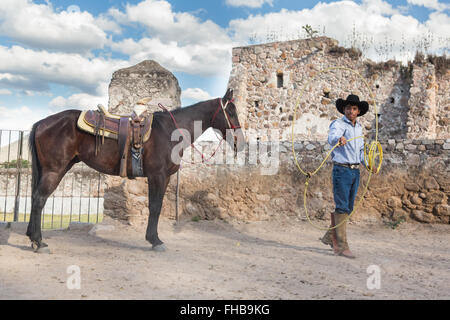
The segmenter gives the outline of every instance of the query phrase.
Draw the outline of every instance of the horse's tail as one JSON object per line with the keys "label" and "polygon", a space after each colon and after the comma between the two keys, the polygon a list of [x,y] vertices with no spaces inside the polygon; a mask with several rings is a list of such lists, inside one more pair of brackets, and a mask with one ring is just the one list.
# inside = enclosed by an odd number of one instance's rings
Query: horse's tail
{"label": "horse's tail", "polygon": [[38,157],[36,147],[36,139],[35,141],[37,127],[39,126],[40,122],[40,121],[34,124],[30,133],[28,142],[29,146],[29,148],[32,158],[32,177],[31,181],[32,191],[32,196],[34,195],[40,180],[41,176],[41,166]]}

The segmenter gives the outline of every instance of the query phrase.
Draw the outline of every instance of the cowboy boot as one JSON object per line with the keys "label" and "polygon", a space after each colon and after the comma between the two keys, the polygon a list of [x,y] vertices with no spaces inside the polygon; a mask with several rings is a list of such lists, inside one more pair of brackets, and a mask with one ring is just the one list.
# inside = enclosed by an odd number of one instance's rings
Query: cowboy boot
{"label": "cowboy boot", "polygon": [[330,246],[334,251],[337,254],[339,251],[338,245],[337,243],[336,232],[335,228],[332,228],[336,225],[335,222],[334,215],[335,214],[331,213],[331,222],[330,227],[325,234],[320,240],[326,245],[330,245]]}
{"label": "cowboy boot", "polygon": [[337,254],[349,258],[355,258],[355,257],[350,250],[347,242],[346,227],[348,214],[334,213],[335,221],[335,225],[339,225],[336,229],[336,235],[338,250],[337,249]]}
{"label": "cowboy boot", "polygon": [[332,249],[333,247],[333,241],[334,233],[334,229],[332,229],[334,226],[333,222],[334,220],[333,213],[331,213],[331,221],[329,229],[326,232],[322,238],[319,238],[319,240],[326,245],[330,245]]}

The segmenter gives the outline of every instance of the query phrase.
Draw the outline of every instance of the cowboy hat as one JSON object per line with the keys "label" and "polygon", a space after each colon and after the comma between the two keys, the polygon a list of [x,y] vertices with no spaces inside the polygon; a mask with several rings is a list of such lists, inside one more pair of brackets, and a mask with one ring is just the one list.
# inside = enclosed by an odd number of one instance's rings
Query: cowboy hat
{"label": "cowboy hat", "polygon": [[356,95],[350,94],[347,98],[346,100],[341,99],[341,98],[336,101],[336,105],[337,109],[341,114],[345,114],[344,111],[345,106],[350,105],[355,105],[359,107],[360,113],[357,117],[362,116],[366,113],[367,113],[369,106],[368,102],[364,101],[360,101],[359,97]]}

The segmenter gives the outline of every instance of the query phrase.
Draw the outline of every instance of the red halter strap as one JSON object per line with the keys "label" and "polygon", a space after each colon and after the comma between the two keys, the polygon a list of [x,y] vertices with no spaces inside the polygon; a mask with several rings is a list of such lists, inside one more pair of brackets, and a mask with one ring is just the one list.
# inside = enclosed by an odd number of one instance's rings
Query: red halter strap
{"label": "red halter strap", "polygon": [[226,102],[225,106],[224,106],[221,98],[219,98],[219,106],[214,114],[212,119],[211,122],[211,126],[221,108],[223,112],[229,128],[226,129],[237,129],[242,128],[239,126],[235,126],[231,121],[226,111],[226,108],[229,102],[234,102],[234,99],[228,100]]}

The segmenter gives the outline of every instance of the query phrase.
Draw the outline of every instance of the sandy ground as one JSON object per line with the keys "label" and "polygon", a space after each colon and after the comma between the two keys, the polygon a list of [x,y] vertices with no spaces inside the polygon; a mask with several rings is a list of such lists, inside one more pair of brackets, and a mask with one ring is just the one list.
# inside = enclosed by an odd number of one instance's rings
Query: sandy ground
{"label": "sandy ground", "polygon": [[[115,226],[114,230],[101,232],[91,235],[85,230],[44,231],[44,238],[51,248],[52,254],[36,254],[30,248],[28,239],[20,231],[11,232],[8,244],[0,246],[0,299],[450,299],[450,225],[425,225],[404,223],[394,230],[384,225],[349,224],[348,229],[349,241],[357,260],[334,256],[330,248],[317,241],[323,232],[296,218],[286,218],[278,221],[265,222],[183,221],[175,226],[173,220],[161,219],[159,233],[168,248],[165,253],[153,252],[145,240],[143,227],[132,227],[107,219],[102,223]],[[73,274],[67,272],[70,265],[80,266],[80,289],[68,289],[67,284]],[[372,280],[377,275],[367,268],[372,265],[378,266],[380,273],[379,289],[367,289],[368,278]],[[376,286],[376,281],[368,281]]]}

